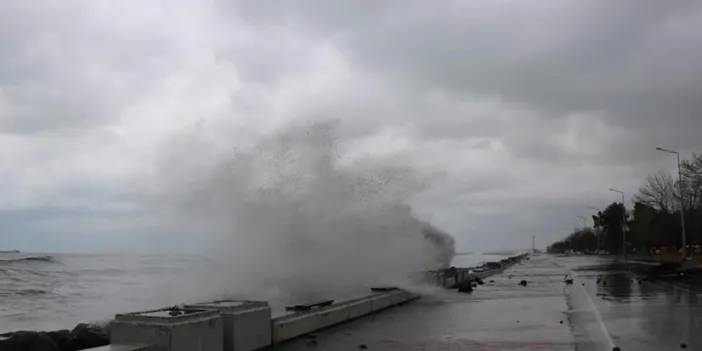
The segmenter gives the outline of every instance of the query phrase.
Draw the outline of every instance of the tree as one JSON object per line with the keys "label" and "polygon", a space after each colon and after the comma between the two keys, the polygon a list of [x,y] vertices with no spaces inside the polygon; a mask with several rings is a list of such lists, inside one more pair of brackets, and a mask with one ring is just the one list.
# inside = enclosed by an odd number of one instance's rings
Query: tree
{"label": "tree", "polygon": [[618,253],[622,251],[623,225],[623,221],[625,217],[625,208],[623,204],[619,203],[612,203],[603,211],[600,220],[600,224],[602,228],[602,237],[604,240],[604,247],[611,253]]}
{"label": "tree", "polygon": [[584,229],[573,232],[564,240],[554,243],[547,248],[547,251],[551,253],[562,253],[570,251],[589,252],[594,252],[596,248],[596,239],[595,234],[591,228],[584,228]]}
{"label": "tree", "polygon": [[658,210],[650,205],[640,202],[636,202],[634,206],[633,215],[630,224],[630,230],[628,239],[632,246],[644,251],[651,247],[669,244],[668,242],[663,242],[664,234],[661,233],[659,224],[662,220],[667,221],[667,217],[673,217],[670,213]]}
{"label": "tree", "polygon": [[[635,202],[631,218],[627,217],[626,210],[623,204],[611,203],[605,210],[593,215],[594,229],[592,235],[578,231],[569,234],[567,238],[553,244],[548,248],[553,252],[564,252],[570,250],[587,252],[592,245],[589,240],[600,238],[600,247],[615,255],[622,252],[623,227],[628,227],[627,235],[627,251],[635,248],[639,251],[649,251],[655,247],[665,246],[671,248],[680,248],[682,227],[680,221],[680,211],[684,210],[686,230],[686,244],[693,246],[702,244],[702,154],[693,154],[691,159],[681,161],[680,170],[682,182],[666,172],[659,172],[648,177],[634,198]],[[682,188],[682,202],[680,188]]]}
{"label": "tree", "polygon": [[684,202],[686,209],[694,209],[702,207],[702,154],[693,154],[691,160],[683,160],[681,163],[681,175],[683,179]]}
{"label": "tree", "polygon": [[672,210],[678,207],[678,195],[676,189],[676,183],[670,175],[662,171],[647,177],[645,185],[640,188],[638,194],[635,195],[634,199],[635,201],[656,209],[666,212],[672,212]]}

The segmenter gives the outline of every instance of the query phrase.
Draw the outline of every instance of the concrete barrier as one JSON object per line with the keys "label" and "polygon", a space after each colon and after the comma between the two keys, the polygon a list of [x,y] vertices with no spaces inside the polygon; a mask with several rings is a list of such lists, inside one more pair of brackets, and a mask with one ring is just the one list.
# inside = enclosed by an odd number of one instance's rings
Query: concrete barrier
{"label": "concrete barrier", "polygon": [[117,345],[138,343],[152,345],[151,351],[223,351],[223,337],[222,320],[218,311],[211,310],[178,308],[172,308],[122,314],[117,314],[110,325],[111,343]]}
{"label": "concrete barrier", "polygon": [[417,296],[401,289],[397,289],[384,292],[376,293],[360,298],[346,301],[312,311],[300,312],[275,318],[272,321],[272,340],[274,344],[279,343],[321,329],[352,320],[417,298]]}
{"label": "concrete barrier", "polygon": [[220,300],[216,301],[206,302],[183,306],[187,308],[213,310],[221,313],[223,324],[223,341],[224,351],[244,351],[255,350],[270,345],[272,340],[271,333],[271,310],[267,302],[255,301],[227,300]]}
{"label": "concrete barrier", "polygon": [[155,349],[153,346],[144,344],[111,344],[104,346],[86,349],[83,351],[154,351]]}
{"label": "concrete barrier", "polygon": [[456,288],[467,281],[473,280],[476,278],[484,279],[488,277],[502,272],[511,266],[528,257],[529,255],[525,253],[504,259],[499,262],[489,262],[480,267],[464,268],[453,267],[439,270],[426,272],[421,275],[415,274],[413,278],[415,282],[433,283],[448,289]]}

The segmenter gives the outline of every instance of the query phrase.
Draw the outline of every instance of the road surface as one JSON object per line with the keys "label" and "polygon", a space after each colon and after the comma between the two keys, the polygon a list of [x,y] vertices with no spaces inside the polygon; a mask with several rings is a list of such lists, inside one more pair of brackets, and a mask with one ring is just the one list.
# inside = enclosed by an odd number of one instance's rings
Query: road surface
{"label": "road surface", "polygon": [[[559,257],[548,255],[537,255],[510,268],[503,273],[488,279],[471,294],[462,294],[452,290],[431,289],[422,291],[422,298],[415,302],[346,324],[338,326],[277,346],[276,350],[583,350],[612,350],[615,346],[623,350],[702,350],[702,286],[691,282],[672,279],[660,279],[639,281],[647,267],[645,263],[631,263],[624,265],[613,258],[593,257]],[[573,279],[573,285],[565,282],[566,274]],[[518,285],[521,280],[527,280],[527,286]]]}

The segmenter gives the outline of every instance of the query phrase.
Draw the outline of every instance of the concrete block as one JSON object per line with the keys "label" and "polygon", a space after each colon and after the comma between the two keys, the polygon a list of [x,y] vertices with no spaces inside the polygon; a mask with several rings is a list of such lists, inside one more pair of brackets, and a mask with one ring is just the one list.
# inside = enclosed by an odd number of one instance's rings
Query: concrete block
{"label": "concrete block", "polygon": [[321,329],[325,328],[357,318],[367,315],[372,313],[417,298],[412,294],[400,289],[385,292],[375,293],[362,298],[346,301],[326,307],[311,311],[301,312],[274,318],[272,324],[272,336],[274,344],[287,340]]}
{"label": "concrete block", "polygon": [[127,344],[140,343],[152,345],[152,351],[223,351],[223,339],[222,320],[218,312],[213,310],[178,308],[156,310],[123,314],[117,314],[111,324],[111,343],[116,344]]}
{"label": "concrete block", "polygon": [[372,307],[372,312],[379,311],[385,309],[394,305],[393,297],[395,293],[394,291],[390,292],[377,294],[371,297]]}
{"label": "concrete block", "polygon": [[361,317],[366,315],[372,313],[373,309],[372,308],[372,299],[363,299],[363,300],[353,302],[353,303],[349,304],[348,309],[348,318],[353,319]]}
{"label": "concrete block", "polygon": [[272,323],[272,339],[274,344],[291,339],[309,332],[316,330],[317,322],[315,318],[309,315],[298,315],[291,317],[285,316],[274,319]]}
{"label": "concrete block", "polygon": [[86,349],[83,351],[154,351],[153,346],[144,344],[112,344],[104,346]]}
{"label": "concrete block", "polygon": [[295,314],[279,317],[273,320],[272,326],[273,338],[274,343],[290,339],[321,329],[341,323],[350,320],[349,305],[345,304],[335,305],[312,311],[300,312]]}
{"label": "concrete block", "polygon": [[247,351],[261,348],[270,345],[272,341],[271,322],[271,310],[267,302],[253,301],[225,300],[220,300],[184,306],[190,308],[212,310],[218,311],[221,315],[223,323],[223,343],[225,351]]}

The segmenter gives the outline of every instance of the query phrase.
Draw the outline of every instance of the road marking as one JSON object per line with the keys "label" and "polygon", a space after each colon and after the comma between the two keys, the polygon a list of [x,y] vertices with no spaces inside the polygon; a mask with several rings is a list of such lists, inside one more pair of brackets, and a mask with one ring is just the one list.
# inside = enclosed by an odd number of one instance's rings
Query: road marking
{"label": "road marking", "polygon": [[[595,305],[593,301],[583,286],[576,284],[579,287],[586,297],[589,304],[601,329],[607,340],[609,344],[609,349],[614,349],[615,345],[611,336],[603,320],[599,311]],[[571,271],[571,275],[574,277],[578,276]]]}
{"label": "road marking", "polygon": [[[577,285],[585,296],[592,311],[600,328],[602,333],[604,334],[609,345],[608,346],[611,351],[615,346],[616,346],[603,320],[599,311],[590,296],[582,285],[583,284],[573,284]],[[564,266],[556,263],[559,266],[567,270],[570,276],[574,278],[580,278],[575,272]]]}

